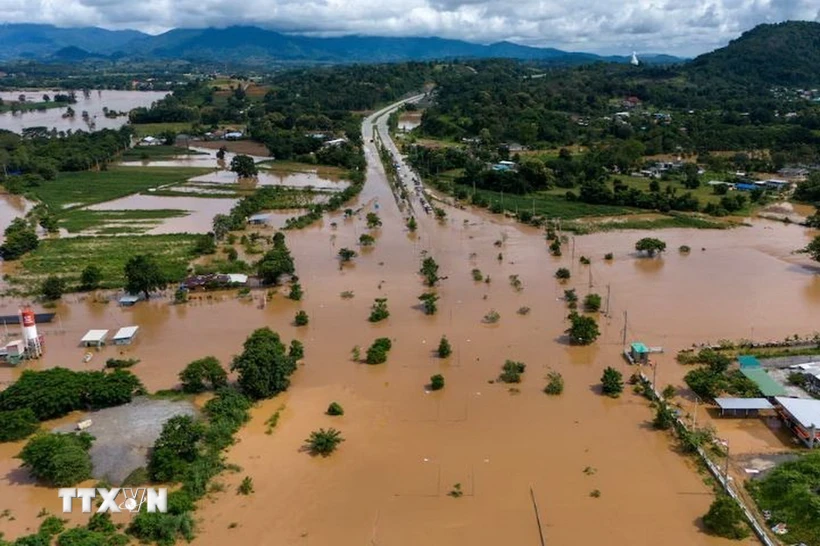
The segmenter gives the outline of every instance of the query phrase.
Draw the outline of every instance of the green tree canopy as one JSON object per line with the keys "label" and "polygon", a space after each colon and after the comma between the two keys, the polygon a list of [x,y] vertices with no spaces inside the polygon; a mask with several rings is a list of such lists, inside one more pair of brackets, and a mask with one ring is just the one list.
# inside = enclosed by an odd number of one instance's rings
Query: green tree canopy
{"label": "green tree canopy", "polygon": [[179,375],[183,391],[189,393],[198,393],[208,390],[216,390],[227,385],[227,373],[221,365],[218,359],[212,356],[210,356],[190,362]]}
{"label": "green tree canopy", "polygon": [[15,260],[19,258],[24,254],[37,248],[39,244],[39,240],[33,228],[22,218],[15,218],[7,228],[4,233],[5,240],[3,245],[0,245],[0,258],[7,261]]}
{"label": "green tree canopy", "polygon": [[126,280],[125,288],[127,292],[134,294],[142,293],[148,300],[152,291],[163,289],[167,286],[167,279],[165,275],[161,270],[157,262],[152,256],[146,255],[136,255],[129,259],[124,268]]}
{"label": "green tree canopy", "polygon": [[704,527],[711,534],[731,539],[743,539],[749,535],[749,531],[744,518],[742,510],[738,504],[732,499],[728,495],[720,494],[715,499],[711,505],[708,512],[703,518]]}
{"label": "green tree canopy", "polygon": [[571,324],[570,328],[566,332],[569,336],[571,343],[579,345],[588,345],[592,343],[599,337],[600,333],[597,323],[594,318],[580,315],[574,312],[569,317]]}
{"label": "green tree canopy", "polygon": [[148,468],[149,474],[153,480],[160,482],[171,482],[181,479],[189,465],[195,461],[199,453],[199,444],[205,433],[205,426],[188,415],[178,415],[168,420],[164,425],[161,433],[154,445],[149,461]]}
{"label": "green tree canopy", "polygon": [[36,478],[54,487],[65,487],[72,486],[91,477],[92,466],[88,451],[93,441],[93,437],[86,433],[74,434],[64,434],[42,433],[32,438],[24,447],[19,456],[23,461],[23,465]]}
{"label": "green tree canopy", "polygon": [[255,176],[258,174],[258,169],[252,157],[242,154],[238,154],[231,159],[230,170],[236,173],[239,177],[244,178]]}
{"label": "green tree canopy", "polygon": [[665,252],[666,248],[666,243],[663,241],[656,238],[646,237],[636,242],[635,249],[640,252],[646,252],[651,258],[657,253]]}
{"label": "green tree canopy", "polygon": [[278,334],[266,327],[254,331],[244,344],[244,351],[234,359],[230,370],[238,372],[238,382],[243,392],[252,399],[258,400],[271,397],[286,390],[290,384],[290,375],[296,370],[296,363],[288,353]]}

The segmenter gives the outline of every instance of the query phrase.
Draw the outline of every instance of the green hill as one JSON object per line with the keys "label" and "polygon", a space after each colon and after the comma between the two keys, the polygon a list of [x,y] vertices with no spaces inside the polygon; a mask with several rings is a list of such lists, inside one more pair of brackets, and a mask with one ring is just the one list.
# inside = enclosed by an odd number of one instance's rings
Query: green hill
{"label": "green hill", "polygon": [[686,69],[694,78],[717,78],[750,84],[780,85],[787,86],[809,86],[820,84],[820,23],[791,21],[782,23],[760,25],[744,33],[725,47],[700,56],[689,63]]}

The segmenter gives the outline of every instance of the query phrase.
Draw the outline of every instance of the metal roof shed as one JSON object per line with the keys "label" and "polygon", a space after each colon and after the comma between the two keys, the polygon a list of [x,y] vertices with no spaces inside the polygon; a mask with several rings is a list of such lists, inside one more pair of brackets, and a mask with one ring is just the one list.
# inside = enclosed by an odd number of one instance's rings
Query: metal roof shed
{"label": "metal roof shed", "polygon": [[136,335],[139,327],[137,326],[127,326],[119,329],[114,336],[113,339],[114,344],[119,345],[126,345],[131,343]]}
{"label": "metal roof shed", "polygon": [[784,409],[797,421],[799,425],[806,429],[814,427],[820,427],[820,400],[783,397],[776,397],[775,400]]}
{"label": "metal roof shed", "polygon": [[81,340],[82,344],[87,347],[94,346],[100,346],[104,344],[108,333],[108,329],[92,329],[85,334]]}
{"label": "metal roof shed", "polygon": [[733,412],[742,411],[747,415],[750,411],[755,412],[762,410],[770,410],[774,409],[773,405],[765,398],[716,398],[715,401],[721,410],[721,416],[727,411]]}
{"label": "metal roof shed", "polygon": [[779,396],[786,396],[787,393],[784,387],[771,378],[765,370],[761,368],[741,368],[741,373],[756,384],[758,388],[764,396],[768,397]]}
{"label": "metal roof shed", "polygon": [[737,358],[741,368],[760,368],[761,366],[760,362],[756,357],[748,355],[742,355]]}

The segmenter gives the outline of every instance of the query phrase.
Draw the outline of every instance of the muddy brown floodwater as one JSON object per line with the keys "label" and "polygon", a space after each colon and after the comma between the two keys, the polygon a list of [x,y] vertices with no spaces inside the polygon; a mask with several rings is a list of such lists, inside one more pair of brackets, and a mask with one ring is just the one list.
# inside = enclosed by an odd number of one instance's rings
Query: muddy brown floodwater
{"label": "muddy brown floodwater", "polygon": [[[633,244],[646,233],[629,231],[575,237],[575,261],[567,244],[563,258],[550,257],[542,232],[481,213],[450,208],[444,224],[422,214],[417,235],[408,233],[370,148],[368,181],[360,198],[362,217],[346,220],[338,213],[305,230],[286,232],[306,295],[300,303],[279,295],[262,308],[258,292],[250,302],[227,292],[179,306],[170,305],[168,295],[125,309],[70,297],[56,309],[61,321],[40,327],[46,336],[46,357],[24,368],[100,369],[106,358],[120,354],[142,359],[133,369],[151,390],[175,386],[178,372],[190,361],[212,353],[227,364],[253,329],[264,326],[305,343],[306,357],[286,394],[258,405],[226,458],[243,470],[220,477],[227,491],[201,503],[197,544],[358,545],[539,544],[530,487],[536,496],[547,545],[707,545],[738,544],[703,534],[699,521],[714,497],[689,460],[674,452],[667,435],[651,429],[648,403],[630,392],[615,401],[599,394],[601,369],[609,365],[631,374],[620,355],[624,310],[629,314],[628,339],[665,347],[658,383],[680,384],[685,369],[673,362],[674,352],[696,341],[749,337],[752,326],[757,341],[810,330],[820,308],[820,279],[810,261],[792,251],[805,245],[815,233],[797,226],[755,219],[750,227],[725,231],[667,230],[659,234],[671,249],[659,260],[635,257]],[[56,491],[33,486],[12,458],[22,444],[0,444],[0,510],[11,509],[16,519],[0,521],[0,528],[10,539],[37,525],[39,509],[60,510]],[[589,291],[590,273],[594,291],[605,296],[610,289],[610,318],[601,317],[602,338],[590,348],[569,347],[562,333],[567,326],[563,289],[574,287],[582,297]],[[107,347],[86,364],[78,341],[88,328],[115,328],[131,324],[141,326],[138,342],[126,349]],[[417,272],[424,250],[440,264],[439,311],[435,316],[422,315],[416,298],[425,291]],[[384,221],[373,246],[340,271],[336,255],[341,246],[354,248],[365,227],[363,214],[376,208]],[[347,441],[328,459],[310,457],[299,449],[311,430],[331,426],[340,429]],[[353,345],[365,347],[382,335],[395,340],[386,365],[370,366],[350,361]],[[516,391],[493,383],[505,359],[523,360],[528,366]],[[391,318],[374,326],[366,320],[375,297],[387,297]],[[553,398],[542,393],[550,369],[564,374],[565,391]],[[451,340],[454,355],[442,361],[432,354],[442,334]],[[431,374],[444,374],[446,388],[433,394],[424,390]],[[255,492],[250,496],[235,495],[235,488],[245,475],[253,477]],[[552,277],[558,266],[571,268],[574,277],[564,286]],[[299,308],[310,314],[310,326],[297,328],[290,323]],[[265,434],[265,420],[285,405],[273,434]],[[344,417],[329,417],[323,413],[333,400],[345,407]],[[0,381],[13,381],[22,369],[0,368]],[[502,316],[496,325],[482,324],[482,317],[493,308]],[[491,277],[491,284],[471,280],[474,267]],[[17,301],[3,300],[0,308],[5,314],[16,311]],[[509,275],[518,275],[524,286],[519,293],[510,286]],[[447,496],[457,482],[465,493],[460,499]],[[590,268],[576,263],[581,254],[593,259]],[[684,243],[693,248],[689,255],[679,255],[676,249]],[[532,309],[526,317],[515,312],[524,305]],[[339,298],[347,290],[355,292],[353,300]],[[602,259],[608,251],[616,256],[609,264]]]}

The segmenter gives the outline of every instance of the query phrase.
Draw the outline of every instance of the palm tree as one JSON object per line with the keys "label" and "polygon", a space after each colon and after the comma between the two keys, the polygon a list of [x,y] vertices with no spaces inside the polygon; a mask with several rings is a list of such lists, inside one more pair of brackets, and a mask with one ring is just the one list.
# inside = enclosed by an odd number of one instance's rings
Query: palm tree
{"label": "palm tree", "polygon": [[333,428],[326,429],[320,428],[319,430],[311,432],[310,436],[305,442],[305,446],[311,455],[320,455],[326,457],[336,450],[339,444],[344,441],[340,431]]}

